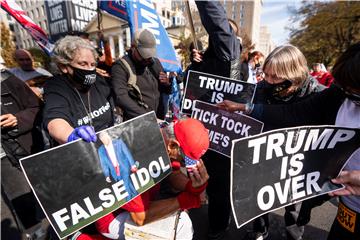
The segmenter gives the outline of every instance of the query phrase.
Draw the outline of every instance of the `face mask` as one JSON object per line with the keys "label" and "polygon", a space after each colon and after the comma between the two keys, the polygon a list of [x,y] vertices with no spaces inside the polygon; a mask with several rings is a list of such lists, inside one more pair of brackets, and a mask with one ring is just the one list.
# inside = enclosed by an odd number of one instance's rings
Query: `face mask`
{"label": "face mask", "polygon": [[292,82],[288,80],[286,80],[280,83],[274,84],[269,84],[272,85],[272,96],[275,97],[281,97],[279,98],[283,97],[282,93],[292,85]]}
{"label": "face mask", "polygon": [[261,64],[260,63],[256,63],[255,65],[255,69],[258,68],[260,68]]}
{"label": "face mask", "polygon": [[70,66],[73,70],[73,74],[72,79],[76,82],[83,86],[91,86],[96,80],[96,69],[91,70],[87,70],[81,69],[71,66]]}

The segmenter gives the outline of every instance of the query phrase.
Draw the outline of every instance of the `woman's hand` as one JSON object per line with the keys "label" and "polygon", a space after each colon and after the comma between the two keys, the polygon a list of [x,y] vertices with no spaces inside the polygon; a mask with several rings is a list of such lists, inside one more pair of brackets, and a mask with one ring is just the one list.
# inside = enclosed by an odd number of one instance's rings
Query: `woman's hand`
{"label": "woman's hand", "polygon": [[222,102],[217,104],[216,106],[220,108],[230,112],[239,111],[245,111],[245,104],[237,103],[229,100],[225,100]]}

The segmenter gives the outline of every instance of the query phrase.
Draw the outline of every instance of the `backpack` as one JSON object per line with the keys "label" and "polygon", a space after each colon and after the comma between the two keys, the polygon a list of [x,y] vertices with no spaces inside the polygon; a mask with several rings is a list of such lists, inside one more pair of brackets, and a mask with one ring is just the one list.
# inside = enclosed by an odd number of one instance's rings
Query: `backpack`
{"label": "backpack", "polygon": [[[144,102],[140,88],[137,85],[137,79],[136,75],[133,71],[128,62],[122,57],[116,62],[123,66],[128,73],[129,74],[128,83],[127,81],[128,88],[128,92],[130,97],[136,100],[138,104],[148,110],[149,106]],[[159,73],[160,71],[164,71],[162,66],[159,60],[155,58],[153,58],[154,62],[153,63],[149,68],[150,71],[153,76],[157,79],[159,78]]]}

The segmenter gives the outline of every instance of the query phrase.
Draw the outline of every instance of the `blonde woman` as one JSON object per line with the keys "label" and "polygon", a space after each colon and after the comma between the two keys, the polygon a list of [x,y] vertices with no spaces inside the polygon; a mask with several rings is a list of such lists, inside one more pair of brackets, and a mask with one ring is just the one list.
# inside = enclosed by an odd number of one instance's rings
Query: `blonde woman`
{"label": "blonde woman", "polygon": [[[292,45],[284,45],[276,48],[268,55],[263,64],[263,71],[265,75],[265,79],[257,84],[257,88],[254,103],[267,104],[288,104],[296,102],[305,98],[316,92],[322,91],[325,87],[317,82],[318,81],[309,74],[306,58],[298,48]],[[300,239],[304,230],[303,226],[297,226],[296,223],[299,210],[299,206],[291,205],[286,208],[285,216],[285,221],[288,237],[288,239]],[[254,228],[255,232],[251,233],[256,240],[261,234],[265,240],[269,232],[267,232],[269,223],[267,214],[254,220]],[[229,111],[243,111],[243,104],[239,104],[231,101],[226,100],[218,105],[219,107]],[[250,113],[253,118],[262,114],[252,109],[252,104],[246,104],[245,112]],[[264,131],[267,131],[283,127],[279,125],[264,124]]]}

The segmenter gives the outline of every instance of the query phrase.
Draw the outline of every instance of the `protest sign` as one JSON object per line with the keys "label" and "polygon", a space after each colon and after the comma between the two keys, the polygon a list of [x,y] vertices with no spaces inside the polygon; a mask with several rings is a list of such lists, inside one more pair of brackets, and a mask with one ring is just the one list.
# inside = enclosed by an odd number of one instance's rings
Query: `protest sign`
{"label": "protest sign", "polygon": [[355,129],[330,126],[302,126],[302,127],[279,129],[254,136],[233,141],[231,160],[231,201],[234,218],[238,228],[259,216],[294,203],[333,191],[342,187],[332,184],[330,179],[335,178],[353,153],[360,145],[360,129]]}
{"label": "protest sign", "polygon": [[249,83],[237,80],[214,75],[190,70],[188,73],[187,80],[184,97],[182,105],[182,112],[189,115],[191,114],[194,105],[193,100],[200,100],[206,102],[215,104],[223,101],[224,100],[229,100],[240,103],[249,103],[253,101],[254,94],[255,92],[256,84]]}
{"label": "protest sign", "polygon": [[96,143],[90,143],[80,140],[57,147],[22,159],[20,163],[24,173],[44,212],[59,237],[63,238],[69,235],[118,208],[139,194],[147,190],[167,176],[171,171],[170,163],[162,136],[153,111],[121,124],[97,133],[98,139]]}
{"label": "protest sign", "polygon": [[192,115],[191,117],[197,119],[202,122],[209,131],[210,145],[210,149],[211,149],[224,155],[230,157],[231,153],[231,146],[232,140],[238,139],[258,134],[262,132],[263,126],[264,124],[261,122],[248,116],[236,113],[233,113],[220,109],[214,105],[207,103],[201,101],[195,100]]}

